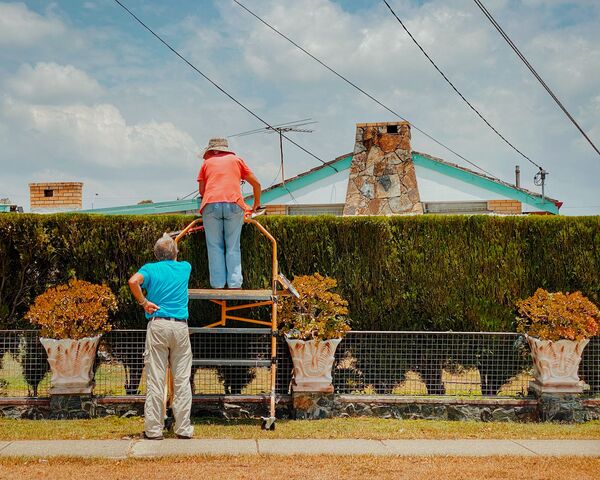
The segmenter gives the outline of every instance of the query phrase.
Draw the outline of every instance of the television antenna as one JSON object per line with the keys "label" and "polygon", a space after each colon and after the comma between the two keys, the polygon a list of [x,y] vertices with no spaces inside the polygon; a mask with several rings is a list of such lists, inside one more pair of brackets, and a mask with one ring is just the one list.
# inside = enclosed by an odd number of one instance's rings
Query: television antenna
{"label": "television antenna", "polygon": [[282,184],[285,185],[284,162],[283,137],[283,133],[311,133],[315,130],[304,128],[299,128],[318,123],[317,121],[313,121],[311,117],[304,119],[294,121],[282,123],[277,125],[260,128],[255,129],[231,135],[227,138],[240,137],[265,133],[277,133],[279,138],[280,156],[280,167],[282,180]]}

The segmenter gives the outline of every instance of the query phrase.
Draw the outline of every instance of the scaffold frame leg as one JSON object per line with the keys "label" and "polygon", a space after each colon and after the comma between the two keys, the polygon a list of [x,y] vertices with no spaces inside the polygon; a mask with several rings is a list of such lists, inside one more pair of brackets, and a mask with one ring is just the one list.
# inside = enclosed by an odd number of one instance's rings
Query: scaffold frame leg
{"label": "scaffold frame leg", "polygon": [[[219,320],[208,325],[203,328],[225,327],[229,320],[271,327],[271,348],[269,416],[262,417],[262,430],[274,430],[276,419],[277,345],[277,303],[278,287],[279,283],[286,292],[298,296],[297,292],[286,278],[278,272],[277,247],[277,241],[266,229],[263,225],[250,217],[246,217],[243,222],[252,224],[270,241],[272,249],[271,276],[271,296],[265,296],[265,291],[270,294],[269,290],[248,290],[249,295],[233,295],[228,291],[221,289],[216,289],[218,295],[202,293],[205,289],[196,289],[194,294],[196,299],[206,299],[220,306],[220,316]],[[251,308],[264,306],[271,305],[271,317],[270,322],[236,315],[229,313]],[[176,243],[188,234],[199,229],[198,224],[203,222],[202,217],[193,221],[181,231],[173,233]],[[232,301],[254,300],[247,303],[235,305],[228,304],[228,299]]]}
{"label": "scaffold frame leg", "polygon": [[277,351],[277,297],[274,296],[272,304],[271,321],[271,371],[270,410],[270,416],[266,422],[263,418],[264,429],[275,430],[276,410],[276,395]]}

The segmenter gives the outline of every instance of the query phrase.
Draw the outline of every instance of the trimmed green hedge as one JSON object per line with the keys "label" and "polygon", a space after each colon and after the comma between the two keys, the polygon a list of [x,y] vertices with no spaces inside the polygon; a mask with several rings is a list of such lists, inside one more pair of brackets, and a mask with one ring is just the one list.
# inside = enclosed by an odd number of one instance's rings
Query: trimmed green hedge
{"label": "trimmed green hedge", "polygon": [[[369,217],[355,218],[323,217],[273,217],[259,219],[278,240],[280,269],[287,277],[318,272],[337,278],[341,293],[349,301],[354,330],[428,330],[509,331],[513,329],[514,302],[541,287],[551,290],[581,291],[596,303],[600,303],[600,217],[505,217],[471,216]],[[74,277],[94,282],[107,283],[119,298],[120,308],[115,321],[118,328],[141,328],[146,325],[142,313],[128,292],[127,279],[144,263],[152,260],[153,242],[165,231],[181,229],[193,216],[151,216],[35,215],[1,214],[0,222],[0,328],[29,328],[21,318],[34,298],[46,288]],[[242,239],[243,268],[246,288],[263,288],[269,286],[270,246],[257,229],[246,224]],[[192,287],[208,287],[208,273],[204,237],[202,233],[189,236],[182,244],[180,258],[189,260],[193,265]],[[207,302],[191,302],[191,325],[203,325],[216,316],[215,306]]]}

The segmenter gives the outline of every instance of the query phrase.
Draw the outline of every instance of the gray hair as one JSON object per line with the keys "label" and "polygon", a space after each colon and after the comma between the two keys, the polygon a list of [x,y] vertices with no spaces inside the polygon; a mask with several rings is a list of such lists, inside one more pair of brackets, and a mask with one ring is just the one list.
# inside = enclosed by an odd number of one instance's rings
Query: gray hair
{"label": "gray hair", "polygon": [[175,260],[177,256],[178,251],[176,242],[165,232],[162,237],[157,240],[154,247],[154,254],[157,260],[161,261],[164,260]]}

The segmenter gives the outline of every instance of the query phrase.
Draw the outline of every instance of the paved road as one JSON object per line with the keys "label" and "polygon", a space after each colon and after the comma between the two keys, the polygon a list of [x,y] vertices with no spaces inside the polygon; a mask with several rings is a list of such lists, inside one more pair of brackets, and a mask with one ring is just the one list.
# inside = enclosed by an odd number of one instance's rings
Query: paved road
{"label": "paved road", "polygon": [[257,440],[207,439],[150,441],[134,439],[122,440],[56,440],[0,441],[0,457],[31,457],[46,458],[63,456],[93,458],[97,457],[114,459],[159,457],[177,455],[317,455],[321,454],[340,455],[424,456],[490,456],[503,455],[526,456],[564,456],[568,455],[600,457],[600,440],[367,440],[345,439],[330,440],[324,439],[261,439]]}

